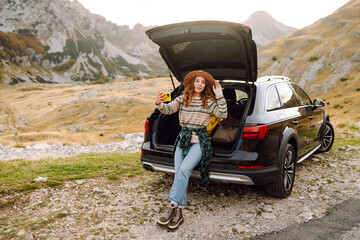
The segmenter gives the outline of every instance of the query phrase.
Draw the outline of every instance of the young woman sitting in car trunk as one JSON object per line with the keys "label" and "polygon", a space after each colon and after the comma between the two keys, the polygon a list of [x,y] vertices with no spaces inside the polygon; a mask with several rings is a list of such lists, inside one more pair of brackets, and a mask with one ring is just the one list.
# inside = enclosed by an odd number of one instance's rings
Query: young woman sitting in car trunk
{"label": "young woman sitting in car trunk", "polygon": [[206,128],[210,121],[211,114],[218,118],[225,119],[227,116],[227,107],[220,84],[208,73],[203,71],[194,71],[187,74],[184,79],[184,84],[185,88],[183,94],[174,99],[173,101],[167,104],[163,103],[166,95],[160,92],[157,94],[155,103],[160,112],[168,115],[179,111],[179,121],[182,128],[175,142],[174,155],[175,174],[174,181],[168,196],[171,202],[168,208],[160,218],[157,223],[161,225],[167,225],[170,230],[176,229],[183,220],[182,210],[187,202],[187,188],[190,175],[195,166],[199,165],[200,174],[204,183],[208,185],[209,181],[210,160],[213,153],[209,137]]}

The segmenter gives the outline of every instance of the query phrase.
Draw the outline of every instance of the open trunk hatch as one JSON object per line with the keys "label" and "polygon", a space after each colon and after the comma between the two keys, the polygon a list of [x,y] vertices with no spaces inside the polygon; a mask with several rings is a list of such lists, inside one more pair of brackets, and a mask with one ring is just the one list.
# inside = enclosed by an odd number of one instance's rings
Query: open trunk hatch
{"label": "open trunk hatch", "polygon": [[152,41],[160,46],[159,52],[172,72],[179,81],[183,81],[183,79],[188,72],[195,70],[203,70],[208,72],[214,76],[214,78],[219,80],[226,79],[236,79],[251,82],[255,82],[257,78],[257,54],[256,45],[252,38],[251,29],[243,24],[218,21],[198,21],[194,22],[189,22],[166,25],[148,30],[146,33]]}

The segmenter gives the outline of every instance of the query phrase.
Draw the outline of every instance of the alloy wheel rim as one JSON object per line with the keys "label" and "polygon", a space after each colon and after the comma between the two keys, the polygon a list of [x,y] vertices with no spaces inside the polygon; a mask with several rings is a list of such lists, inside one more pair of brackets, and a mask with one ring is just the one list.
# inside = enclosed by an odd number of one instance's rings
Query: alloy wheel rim
{"label": "alloy wheel rim", "polygon": [[327,124],[326,126],[323,140],[321,142],[321,150],[324,150],[328,148],[332,142],[333,138],[333,135],[332,130]]}
{"label": "alloy wheel rim", "polygon": [[290,149],[286,154],[284,164],[284,186],[286,191],[289,191],[291,188],[293,184],[294,176],[295,164],[293,160],[293,153]]}

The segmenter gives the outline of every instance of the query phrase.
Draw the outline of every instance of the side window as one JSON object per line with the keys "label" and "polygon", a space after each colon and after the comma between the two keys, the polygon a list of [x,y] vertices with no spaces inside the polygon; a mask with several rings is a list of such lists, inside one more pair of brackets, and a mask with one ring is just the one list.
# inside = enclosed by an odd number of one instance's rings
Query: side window
{"label": "side window", "polygon": [[298,86],[294,84],[291,85],[298,96],[300,101],[300,104],[303,106],[312,105],[311,101],[307,94]]}
{"label": "side window", "polygon": [[281,108],[281,104],[279,98],[279,96],[275,87],[276,86],[273,86],[268,89],[268,90],[266,102],[266,110],[269,111],[276,110]]}
{"label": "side window", "polygon": [[295,95],[293,91],[288,84],[279,84],[276,86],[280,97],[281,102],[284,108],[287,108],[296,107],[299,105]]}
{"label": "side window", "polygon": [[238,101],[243,99],[247,99],[248,98],[248,94],[245,92],[241,90],[237,89],[235,90],[236,92],[236,100]]}

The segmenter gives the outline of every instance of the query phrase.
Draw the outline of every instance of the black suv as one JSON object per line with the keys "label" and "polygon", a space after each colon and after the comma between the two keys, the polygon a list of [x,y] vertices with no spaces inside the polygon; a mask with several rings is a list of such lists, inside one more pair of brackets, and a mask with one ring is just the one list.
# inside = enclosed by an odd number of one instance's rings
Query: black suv
{"label": "black suv", "polygon": [[[182,82],[186,74],[194,70],[203,70],[213,75],[221,84],[228,108],[229,118],[236,119],[238,128],[236,141],[225,143],[212,140],[214,154],[211,160],[210,171],[210,180],[231,183],[250,185],[264,185],[268,194],[277,197],[286,197],[291,193],[294,182],[296,163],[301,162],[315,152],[322,152],[329,151],[334,141],[334,130],[329,121],[329,116],[324,110],[324,102],[318,99],[312,101],[302,89],[288,78],[283,76],[270,76],[257,78],[257,52],[255,43],[252,39],[251,29],[244,25],[236,23],[213,21],[199,21],[167,25],[154,28],[146,32],[152,41],[160,46],[160,54],[177,80],[181,83],[171,94],[173,99],[182,93],[184,87]],[[158,171],[174,174],[173,151],[175,139],[180,130],[178,114],[163,115],[156,109],[146,120],[144,142],[142,146],[141,160],[144,168],[150,171]],[[191,176],[200,177],[199,171],[195,168]],[[221,128],[223,124],[219,124],[213,133]]]}

